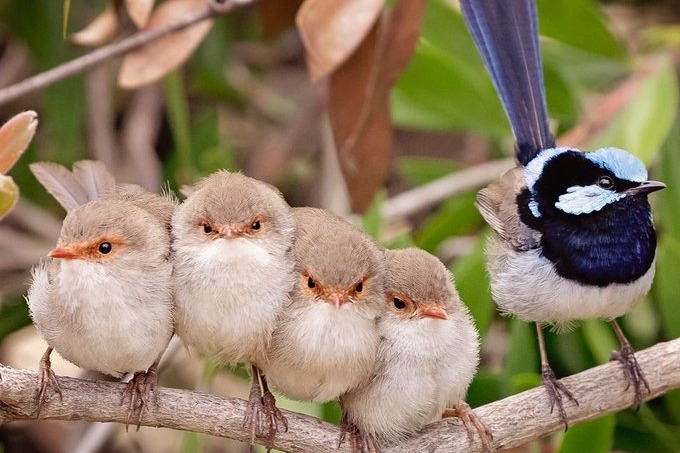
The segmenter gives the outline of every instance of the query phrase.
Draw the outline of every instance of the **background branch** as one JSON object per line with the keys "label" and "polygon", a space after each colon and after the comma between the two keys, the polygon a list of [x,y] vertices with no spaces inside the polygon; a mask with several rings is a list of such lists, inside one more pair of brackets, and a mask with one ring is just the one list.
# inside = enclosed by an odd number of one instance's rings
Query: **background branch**
{"label": "background branch", "polygon": [[[144,415],[141,425],[193,431],[245,441],[250,437],[241,424],[246,401],[185,390],[159,388],[159,407],[151,405]],[[550,413],[548,401],[543,388],[536,388],[475,409],[476,413],[488,424],[494,435],[494,446],[499,449],[516,447],[563,427],[559,417]],[[59,377],[64,401],[54,395],[42,409],[41,416],[48,419],[100,421],[125,423],[127,409],[119,403],[124,384]],[[632,406],[634,392],[626,391],[622,371],[618,362],[610,362],[563,379],[565,384],[579,401],[579,406],[568,405],[566,409],[570,423],[588,420]],[[339,431],[336,426],[305,415],[284,411],[289,423],[289,432],[277,434],[276,448],[287,451],[328,453],[349,451],[346,444],[336,450]],[[16,420],[26,420],[34,417],[37,376],[35,372],[0,366],[0,424]],[[457,419],[448,419],[431,425],[417,436],[398,446],[386,449],[386,452],[397,453],[412,451],[477,453],[483,450],[476,438],[472,444],[468,444],[465,430]],[[636,354],[651,387],[650,399],[680,386],[680,338],[672,341],[658,344]]]}
{"label": "background branch", "polygon": [[179,31],[213,16],[229,12],[235,5],[247,3],[243,0],[235,1],[208,0],[206,8],[191,15],[184,17],[176,22],[142,31],[136,33],[115,43],[100,48],[15,84],[0,90],[0,105],[13,101],[29,93],[43,88],[55,82],[80,73],[111,58],[124,54],[138,47],[158,39],[168,34]]}

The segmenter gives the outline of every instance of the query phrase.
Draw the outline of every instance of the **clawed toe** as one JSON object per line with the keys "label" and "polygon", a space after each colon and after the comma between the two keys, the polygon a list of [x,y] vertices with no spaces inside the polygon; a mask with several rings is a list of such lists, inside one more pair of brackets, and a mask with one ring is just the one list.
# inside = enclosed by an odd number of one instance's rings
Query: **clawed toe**
{"label": "clawed toe", "polygon": [[568,421],[566,412],[564,408],[563,396],[578,406],[578,402],[571,392],[556,378],[552,369],[548,366],[543,366],[542,371],[542,377],[543,385],[548,394],[550,402],[550,412],[553,413],[556,406],[557,407],[560,417],[565,427],[565,432],[568,428]]}
{"label": "clawed toe", "polygon": [[124,404],[126,400],[129,400],[128,407],[128,411],[125,425],[127,431],[131,418],[136,414],[136,419],[137,430],[139,430],[144,413],[149,403],[149,397],[153,394],[154,403],[157,405],[159,401],[157,390],[157,382],[158,378],[156,365],[154,364],[145,372],[137,372],[128,383],[123,393],[121,404]]}
{"label": "clawed toe", "polygon": [[61,401],[63,398],[63,394],[55,374],[51,367],[50,355],[53,349],[49,346],[48,348],[42,357],[39,363],[38,380],[37,409],[36,414],[36,418],[39,418],[42,407],[46,400],[47,391],[50,386],[59,396]]}

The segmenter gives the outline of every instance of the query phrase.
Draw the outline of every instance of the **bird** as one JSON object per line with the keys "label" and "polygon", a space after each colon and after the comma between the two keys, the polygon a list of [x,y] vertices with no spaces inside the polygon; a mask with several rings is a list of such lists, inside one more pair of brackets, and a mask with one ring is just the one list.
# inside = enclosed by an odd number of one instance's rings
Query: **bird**
{"label": "bird", "polygon": [[179,336],[190,349],[226,364],[250,363],[253,380],[244,422],[251,430],[251,443],[261,433],[270,447],[280,424],[287,430],[286,419],[277,408],[265,378],[259,370],[282,308],[288,299],[294,282],[292,249],[295,227],[290,208],[279,191],[270,185],[239,173],[219,171],[206,177],[188,190],[189,195],[177,210],[172,220],[174,273],[176,289],[176,329]]}
{"label": "bird", "polygon": [[487,263],[493,297],[500,311],[536,324],[541,364],[542,381],[549,397],[551,412],[557,407],[562,422],[568,427],[563,398],[578,404],[574,396],[556,377],[548,361],[542,329],[548,324],[558,330],[565,330],[579,320],[598,317],[610,322],[622,347],[612,357],[621,363],[627,384],[625,390],[633,387],[635,404],[639,406],[649,387],[631,346],[616,319],[630,311],[650,289],[654,274],[656,240],[648,194],[664,188],[665,183],[649,180],[646,166],[630,152],[614,147],[605,147],[586,152],[570,146],[557,146],[549,128],[538,40],[536,8],[533,0],[461,0],[461,8],[465,21],[500,98],[514,135],[517,166],[506,173],[496,182],[478,192],[476,206],[494,232],[487,245]]}
{"label": "bird", "polygon": [[470,436],[475,429],[489,452],[492,435],[482,421],[477,418],[464,399],[468,387],[476,372],[479,361],[479,339],[477,330],[467,308],[460,299],[450,273],[438,258],[419,248],[411,247],[405,249],[385,251],[385,286],[383,303],[386,308],[377,325],[380,338],[376,364],[369,381],[342,396],[342,405],[354,451],[380,451],[381,444],[398,442],[413,434],[429,423],[441,419],[443,414],[454,414],[446,408],[452,408],[463,421]]}
{"label": "bird", "polygon": [[381,247],[371,238],[357,227],[332,213],[318,208],[292,208],[297,228],[294,246],[295,268],[295,281],[290,300],[283,310],[274,333],[263,371],[271,383],[287,396],[297,400],[324,402],[336,400],[368,379],[374,367],[379,338],[375,324],[383,310],[384,267]]}
{"label": "bird", "polygon": [[32,280],[26,299],[33,322],[48,344],[39,366],[38,416],[50,386],[61,397],[62,393],[56,376],[51,368],[50,355],[54,349],[67,360],[82,368],[118,377],[127,372],[135,373],[122,398],[129,398],[128,422],[133,412],[138,411],[140,421],[150,393],[156,394],[157,364],[173,333],[173,302],[172,265],[170,261],[170,220],[176,204],[170,195],[152,194],[135,185],[118,185],[102,162],[85,160],[74,163],[72,172],[58,164],[47,162],[32,163],[29,167],[38,180],[67,211],[56,247],[47,254],[49,258],[32,269]]}

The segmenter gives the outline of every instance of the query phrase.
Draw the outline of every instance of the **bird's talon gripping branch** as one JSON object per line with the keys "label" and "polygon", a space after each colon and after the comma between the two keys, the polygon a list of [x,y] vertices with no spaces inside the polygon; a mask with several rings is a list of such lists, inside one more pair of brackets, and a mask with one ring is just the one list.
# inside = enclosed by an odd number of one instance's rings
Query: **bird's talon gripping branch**
{"label": "bird's talon gripping branch", "polygon": [[565,427],[565,432],[569,427],[567,417],[563,402],[563,394],[569,400],[578,406],[578,402],[571,392],[557,379],[552,369],[546,365],[542,365],[542,377],[543,385],[547,392],[550,402],[550,409],[551,415],[554,411],[555,407],[557,407],[560,417]]}
{"label": "bird's talon gripping branch", "polygon": [[460,418],[466,430],[468,441],[472,443],[474,436],[475,431],[478,435],[486,452],[490,452],[494,451],[492,444],[493,438],[493,434],[486,424],[479,418],[466,402],[462,401],[459,401],[454,408],[447,408],[442,415],[443,418],[452,417]]}
{"label": "bird's talon gripping branch", "polygon": [[39,363],[38,382],[38,393],[37,397],[38,407],[36,413],[36,418],[39,418],[42,406],[46,400],[47,389],[50,387],[59,395],[60,401],[64,398],[59,384],[55,374],[51,367],[50,355],[53,349],[52,347],[48,347],[41,359]]}

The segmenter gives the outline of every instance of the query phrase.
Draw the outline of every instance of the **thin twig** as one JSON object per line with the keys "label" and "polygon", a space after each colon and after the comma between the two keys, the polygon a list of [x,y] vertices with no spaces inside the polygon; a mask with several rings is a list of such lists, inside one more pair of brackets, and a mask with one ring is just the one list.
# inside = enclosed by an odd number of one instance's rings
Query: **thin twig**
{"label": "thin twig", "polygon": [[138,32],[118,42],[96,49],[91,52],[20,82],[0,90],[0,106],[19,98],[29,93],[43,88],[57,81],[80,73],[106,60],[126,53],[138,47],[158,39],[168,34],[179,31],[214,16],[227,13],[236,5],[246,3],[242,1],[227,1],[219,4],[217,0],[207,0],[208,7],[203,10],[183,18],[174,23],[163,25],[146,30]]}
{"label": "thin twig", "polygon": [[[220,397],[200,392],[159,388],[159,407],[151,405],[144,415],[141,425],[192,431],[245,441],[250,439],[249,429],[243,427],[242,418],[247,403],[242,399]],[[490,427],[494,435],[493,446],[497,449],[517,447],[546,434],[562,429],[562,423],[558,415],[550,413],[549,401],[543,388],[536,388],[475,409],[476,414]],[[120,396],[125,384],[59,377],[64,401],[54,396],[41,408],[41,416],[49,419],[82,420],[125,423],[128,409],[120,404]],[[632,406],[634,397],[633,392],[625,390],[626,384],[620,363],[610,362],[561,380],[579,401],[579,406],[567,405],[566,410],[570,424],[591,419]],[[336,426],[305,415],[284,411],[289,423],[289,431],[277,433],[275,448],[286,451],[329,453],[350,451],[346,444],[336,449],[339,430]],[[399,445],[385,448],[385,453],[402,453],[416,451],[456,453],[460,452],[479,453],[483,451],[478,438],[469,444],[465,428],[457,419],[448,419],[430,425],[416,436]],[[34,371],[19,370],[0,366],[0,422],[31,419],[37,410],[35,400],[37,376]],[[680,386],[680,338],[639,351],[636,355],[652,390],[647,399],[653,398]]]}

